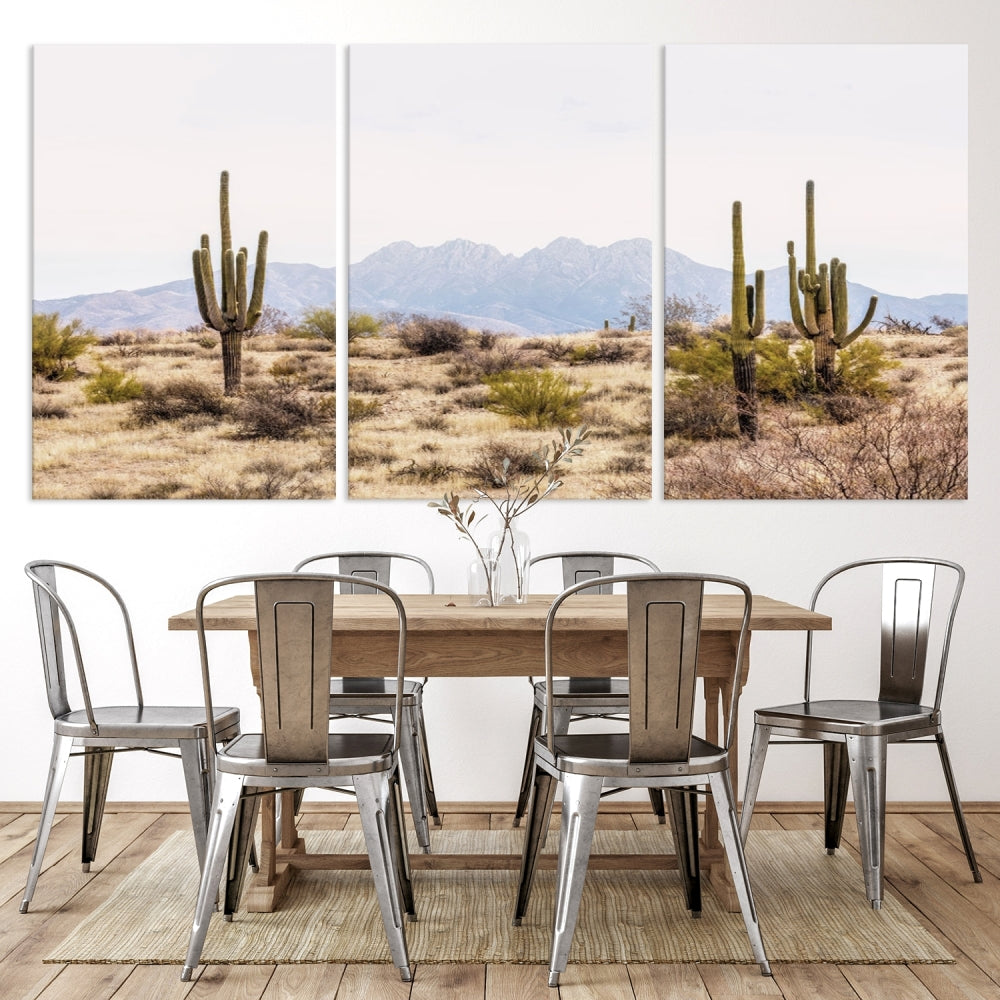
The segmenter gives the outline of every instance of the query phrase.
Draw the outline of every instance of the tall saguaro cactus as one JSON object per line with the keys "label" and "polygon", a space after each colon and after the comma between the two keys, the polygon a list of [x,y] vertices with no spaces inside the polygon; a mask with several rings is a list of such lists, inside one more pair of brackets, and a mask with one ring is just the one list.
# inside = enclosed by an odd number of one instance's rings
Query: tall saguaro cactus
{"label": "tall saguaro cactus", "polygon": [[241,383],[241,352],[243,335],[255,325],[262,313],[268,237],[267,231],[260,231],[254,270],[252,294],[247,298],[247,247],[241,247],[235,254],[232,247],[229,206],[229,173],[223,170],[220,180],[221,273],[222,296],[221,304],[217,298],[207,233],[201,236],[200,248],[193,251],[193,267],[195,287],[200,315],[206,324],[221,334],[225,396],[239,394]]}
{"label": "tall saguaro cactus", "polygon": [[745,284],[745,265],[743,245],[741,201],[734,201],[732,207],[732,291],[731,314],[731,346],[734,380],[737,393],[737,416],[740,435],[751,440],[757,440],[759,430],[754,339],[763,331],[765,321],[764,270],[756,270],[753,286]]}
{"label": "tall saguaro cactus", "polygon": [[816,264],[814,182],[810,179],[806,185],[806,260],[804,269],[797,269],[793,240],[787,243],[790,302],[792,321],[800,333],[814,342],[814,364],[818,388],[826,392],[834,392],[836,352],[852,343],[867,327],[873,318],[877,304],[877,296],[871,297],[865,316],[856,328],[849,331],[848,314],[847,265],[835,257],[828,263]]}

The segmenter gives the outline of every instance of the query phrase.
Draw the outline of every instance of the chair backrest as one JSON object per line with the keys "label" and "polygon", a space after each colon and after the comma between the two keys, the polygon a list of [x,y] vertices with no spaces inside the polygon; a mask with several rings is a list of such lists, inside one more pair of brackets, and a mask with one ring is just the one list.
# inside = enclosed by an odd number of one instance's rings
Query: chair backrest
{"label": "chair backrest", "polygon": [[[643,566],[654,572],[659,572],[659,567],[652,561],[641,555],[619,552],[604,552],[570,551],[543,554],[532,558],[529,562],[530,567],[549,560],[561,560],[562,588],[565,589],[587,580],[595,580],[602,577],[608,577],[626,570],[641,571],[639,567]],[[611,585],[604,583],[595,586],[598,593],[611,593]],[[619,563],[632,562],[639,564],[634,567],[621,567]]]}
{"label": "chair backrest", "polygon": [[420,567],[426,577],[427,593],[434,593],[434,577],[430,565],[421,558],[411,554],[386,551],[354,551],[350,552],[331,552],[311,556],[299,562],[295,567],[296,573],[309,565],[314,572],[322,568],[314,564],[329,560],[336,568],[336,573],[353,578],[351,582],[341,589],[341,593],[375,593],[375,589],[360,582],[370,580],[390,585],[392,565],[394,561],[405,561]]}
{"label": "chair backrest", "polygon": [[95,573],[74,564],[53,560],[34,560],[25,565],[25,572],[32,583],[48,704],[54,719],[72,710],[66,675],[63,626],[72,650],[84,706],[93,734],[98,733],[77,625],[66,602],[57,587],[57,568],[64,580],[70,574],[93,581],[100,592],[105,592],[113,598],[121,615],[126,646],[130,660],[132,681],[137,705],[143,704],[141,687],[132,628],[126,605],[113,586]]}
{"label": "chair backrest", "polygon": [[[937,645],[939,653],[934,708],[940,709],[953,625],[964,583],[964,569],[956,563],[946,560],[918,557],[890,557],[855,561],[836,568],[823,578],[813,592],[810,607],[814,610],[821,601],[828,584],[842,574],[865,567],[881,567],[881,618],[879,686],[878,700],[917,704],[922,701],[928,663],[929,639],[935,601],[943,598],[947,603],[941,638]],[[810,699],[812,671],[813,635],[810,631],[807,641],[805,699]]]}
{"label": "chair backrest", "polygon": [[[195,609],[207,714],[212,729],[212,695],[204,612],[205,600],[218,589],[248,582],[254,590],[260,672],[260,692],[265,756],[273,763],[320,763],[328,760],[329,710],[329,684],[333,654],[333,626],[335,587],[349,586],[353,578],[340,574],[284,573],[228,577],[209,584],[200,592]],[[369,589],[385,594],[395,605],[400,626],[396,668],[397,688],[395,719],[400,719],[406,643],[406,616],[400,599],[390,587],[374,581]],[[214,730],[208,745],[215,746]]]}
{"label": "chair backrest", "polygon": [[[629,759],[631,763],[680,762],[689,758],[694,715],[698,654],[705,584],[720,585],[742,596],[741,622],[734,650],[729,718],[723,746],[728,749],[732,739],[738,685],[734,682],[745,652],[752,602],[748,586],[736,578],[694,574],[653,574],[618,575],[602,579],[603,584],[625,584],[628,627],[629,713]],[[552,688],[552,637],[560,608],[566,599],[589,588],[586,580],[564,591],[553,600],[546,623],[545,640],[546,678],[549,693]],[[553,717],[551,692],[547,702],[547,730],[550,749],[553,743]]]}

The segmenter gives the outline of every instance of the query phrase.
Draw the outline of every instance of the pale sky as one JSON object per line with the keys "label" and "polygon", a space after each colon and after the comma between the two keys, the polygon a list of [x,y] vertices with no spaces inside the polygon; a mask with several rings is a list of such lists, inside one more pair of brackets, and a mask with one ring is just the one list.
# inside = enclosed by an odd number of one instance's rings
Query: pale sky
{"label": "pale sky", "polygon": [[836,256],[847,262],[849,279],[889,293],[911,296],[968,291],[967,48],[959,45],[717,45],[666,46],[666,245],[700,262],[728,268],[731,262],[731,204],[742,201],[747,270],[786,265],[786,241],[794,240],[800,262],[805,252],[805,181],[816,183],[817,250],[820,261]]}
{"label": "pale sky", "polygon": [[204,231],[209,234],[216,268],[219,248],[219,174],[229,169],[233,244],[247,246],[253,259],[260,229],[269,231],[269,260],[334,266],[336,242],[336,48],[332,45],[47,45],[34,47],[34,139],[33,297],[42,299],[149,286],[191,276],[191,255]]}
{"label": "pale sky", "polygon": [[657,101],[656,47],[640,45],[482,45],[362,45],[350,47],[351,260],[356,262],[387,243],[404,239],[422,247],[457,238],[492,244],[504,252],[520,254],[565,235],[603,246],[621,239],[654,237],[655,121]]}

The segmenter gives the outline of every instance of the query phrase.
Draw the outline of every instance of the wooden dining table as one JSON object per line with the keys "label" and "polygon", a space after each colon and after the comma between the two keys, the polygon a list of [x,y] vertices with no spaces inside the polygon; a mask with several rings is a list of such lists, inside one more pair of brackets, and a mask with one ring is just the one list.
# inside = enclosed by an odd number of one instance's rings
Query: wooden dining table
{"label": "wooden dining table", "polygon": [[[407,618],[406,674],[413,677],[537,677],[544,674],[544,627],[552,595],[531,595],[525,603],[488,607],[473,605],[467,595],[401,595]],[[553,676],[598,677],[627,676],[626,595],[582,594],[567,600],[560,612],[553,633]],[[397,650],[397,616],[390,602],[378,594],[338,595],[334,608],[334,638],[331,676],[358,677],[394,675]],[[296,868],[364,867],[368,856],[309,854],[297,832],[290,792],[277,820],[273,796],[262,802],[260,870],[245,893],[246,908],[264,912],[276,908]],[[742,601],[738,595],[705,594],[697,668],[705,690],[704,735],[717,743],[729,722],[736,645],[742,617]],[[830,630],[830,617],[763,595],[754,595],[750,631]],[[205,630],[243,631],[248,634],[250,666],[255,684],[259,684],[259,661],[253,596],[234,595],[205,607]],[[727,908],[739,910],[719,839],[717,816],[708,808],[702,830],[701,858],[714,890]],[[412,868],[519,868],[520,856],[431,853],[411,856]],[[677,860],[665,855],[603,855],[591,859],[591,867],[670,867]],[[169,617],[168,630],[195,630],[193,609]],[[737,699],[749,675],[749,642],[737,676]],[[738,774],[735,734],[730,754],[732,775]]]}

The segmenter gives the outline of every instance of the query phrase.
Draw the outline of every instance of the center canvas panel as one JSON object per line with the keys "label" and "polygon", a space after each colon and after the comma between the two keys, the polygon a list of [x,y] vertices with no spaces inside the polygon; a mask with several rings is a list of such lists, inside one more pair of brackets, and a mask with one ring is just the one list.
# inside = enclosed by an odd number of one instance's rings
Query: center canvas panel
{"label": "center canvas panel", "polygon": [[657,50],[651,45],[456,45],[363,45],[350,47],[349,488],[351,498],[473,498],[477,489],[495,492],[512,483],[546,482],[541,449],[551,448],[567,429],[590,428],[582,449],[560,472],[562,498],[651,497],[651,283],[656,181]]}

